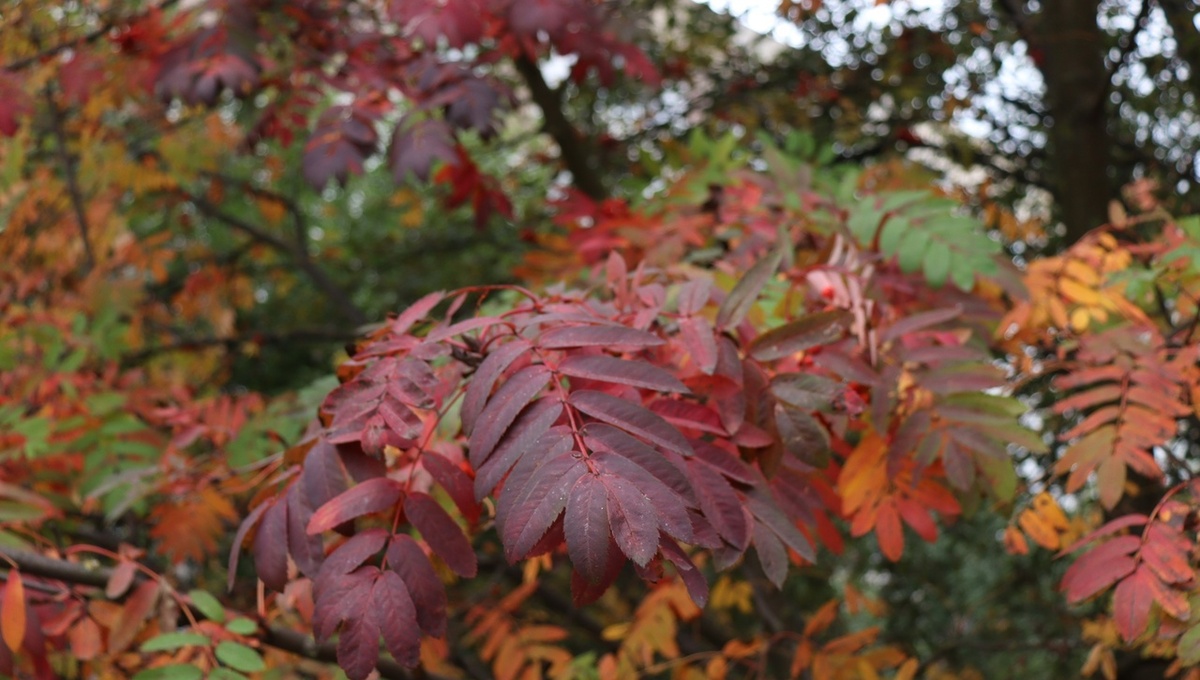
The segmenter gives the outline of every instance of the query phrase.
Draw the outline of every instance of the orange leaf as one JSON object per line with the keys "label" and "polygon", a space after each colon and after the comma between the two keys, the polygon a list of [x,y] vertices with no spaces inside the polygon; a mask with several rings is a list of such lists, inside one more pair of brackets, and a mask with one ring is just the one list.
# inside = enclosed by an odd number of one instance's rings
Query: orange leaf
{"label": "orange leaf", "polygon": [[1028,554],[1029,548],[1024,536],[1016,527],[1010,525],[1005,529],[1004,536],[1004,544],[1006,549],[1010,554],[1023,555]]}
{"label": "orange leaf", "polygon": [[84,617],[73,627],[68,631],[68,638],[73,656],[80,660],[86,661],[96,658],[102,650],[101,630],[92,618]]}
{"label": "orange leaf", "polygon": [[26,630],[26,607],[23,584],[19,571],[14,569],[9,571],[3,597],[0,601],[0,634],[8,648],[15,653],[20,649]]}
{"label": "orange leaf", "polygon": [[1029,508],[1019,513],[1018,524],[1035,543],[1049,550],[1057,550],[1060,546],[1059,534],[1037,513]]}

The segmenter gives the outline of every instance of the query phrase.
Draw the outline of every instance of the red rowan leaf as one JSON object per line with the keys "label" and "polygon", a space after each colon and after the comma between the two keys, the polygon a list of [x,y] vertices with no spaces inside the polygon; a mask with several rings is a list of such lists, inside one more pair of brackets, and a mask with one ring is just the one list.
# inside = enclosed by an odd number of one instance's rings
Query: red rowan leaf
{"label": "red rowan leaf", "polygon": [[687,351],[702,373],[710,375],[714,372],[718,359],[718,349],[712,326],[706,319],[699,317],[690,317],[679,320],[680,338]]}
{"label": "red rowan leaf", "polygon": [[828,463],[831,444],[829,433],[817,420],[802,410],[787,407],[782,404],[775,404],[775,423],[780,442],[785,452],[805,463],[823,467]]}
{"label": "red rowan leaf", "polygon": [[577,442],[566,427],[553,429],[544,436],[544,443],[517,462],[497,497],[496,525],[503,540],[509,543],[515,542],[533,507],[562,476],[581,463],[573,448]]}
{"label": "red rowan leaf", "polygon": [[588,390],[580,390],[572,393],[569,398],[570,403],[584,413],[596,419],[622,429],[647,441],[685,456],[691,456],[693,452],[683,435],[659,416],[641,406],[609,394]]}
{"label": "red rowan leaf", "polygon": [[254,539],[252,548],[255,562],[255,569],[259,578],[267,587],[280,592],[287,585],[288,544],[288,529],[287,506],[285,499],[277,499],[266,511]]}
{"label": "red rowan leaf", "polygon": [[396,505],[402,495],[403,486],[398,482],[384,476],[359,483],[323,505],[313,513],[307,527],[307,533],[311,535],[320,533],[361,516],[390,509]]}
{"label": "red rowan leaf", "polygon": [[749,488],[746,493],[746,507],[750,514],[779,537],[787,547],[794,551],[802,558],[811,563],[816,563],[816,556],[812,544],[797,528],[793,520],[783,513],[770,488],[760,479],[757,483]]}
{"label": "red rowan leaf", "polygon": [[[689,506],[695,506],[695,496],[685,471],[671,459],[674,454],[664,454],[617,428],[601,423],[589,423],[584,430],[594,451],[598,448],[605,449],[635,464],[650,474],[651,477],[665,485]],[[621,475],[631,478],[631,475]]]}
{"label": "red rowan leaf", "polygon": [[1196,576],[1190,565],[1188,543],[1175,529],[1159,524],[1153,524],[1148,534],[1147,539],[1142,548],[1140,556],[1144,564],[1151,569],[1158,578],[1169,584],[1179,584],[1190,583]]}
{"label": "red rowan leaf", "polygon": [[605,449],[594,454],[591,459],[597,469],[630,483],[651,502],[657,516],[657,526],[669,535],[683,542],[690,543],[694,541],[692,523],[687,510],[692,504],[652,475],[649,471],[630,460]]}
{"label": "red rowan leaf", "polygon": [[753,306],[759,294],[768,281],[773,277],[783,259],[783,248],[773,248],[770,253],[756,263],[735,286],[718,310],[716,321],[717,328],[724,331],[740,325]]}
{"label": "red rowan leaf", "polygon": [[689,393],[688,388],[670,373],[647,362],[621,359],[607,356],[591,356],[575,355],[565,358],[557,367],[558,371],[568,376],[581,378],[667,392]]}
{"label": "red rowan leaf", "polygon": [[107,650],[111,654],[126,650],[135,638],[157,603],[160,587],[156,581],[147,580],[135,587],[132,593],[125,601],[116,619],[109,629]]}
{"label": "red rowan leaf", "polygon": [[748,545],[750,538],[750,528],[747,524],[741,501],[727,480],[711,466],[697,460],[688,460],[688,467],[699,505],[705,516],[722,538],[735,547],[744,550]]}
{"label": "red rowan leaf", "polygon": [[639,566],[645,567],[658,551],[659,519],[651,499],[633,483],[620,477],[602,474],[599,478],[608,491],[608,522],[616,544],[627,557]]}
{"label": "red rowan leaf", "polygon": [[672,425],[681,429],[687,428],[721,436],[728,436],[717,412],[706,406],[677,399],[663,398],[654,400],[648,404],[648,408]]}
{"label": "red rowan leaf", "polygon": [[392,145],[389,152],[390,166],[393,176],[398,183],[405,183],[411,174],[421,181],[428,181],[435,163],[454,164],[458,162],[457,146],[452,129],[445,121],[432,118],[414,120],[411,116],[406,116],[398,122],[393,133]]}
{"label": "red rowan leaf", "polygon": [[474,484],[476,500],[481,500],[496,489],[502,480],[518,462],[534,451],[544,452],[554,450],[556,455],[570,448],[575,443],[568,432],[554,431],[550,429],[563,413],[562,402],[553,398],[543,398],[528,406],[515,421],[489,458],[477,468]]}
{"label": "red rowan leaf", "polygon": [[436,555],[442,558],[455,573],[465,578],[474,577],[477,571],[477,561],[475,553],[470,543],[457,523],[432,497],[422,493],[409,493],[404,502],[405,514],[411,524],[421,533],[422,537]]}
{"label": "red rowan leaf", "polygon": [[373,556],[381,552],[389,538],[388,532],[382,529],[371,529],[355,535],[333,550],[322,565],[314,584],[314,591],[324,590],[330,583],[337,582],[340,577],[352,572]]}
{"label": "red rowan leaf", "polygon": [[[560,465],[548,470],[538,470],[536,481],[530,484],[521,506],[514,509],[511,516],[506,515],[505,529],[513,529],[505,532],[505,555],[509,562],[513,563],[526,557],[563,512],[567,505],[569,495],[581,476],[587,474],[587,468],[582,463],[564,467]],[[555,478],[550,473],[556,475],[561,468],[563,473]]]}
{"label": "red rowan leaf", "polygon": [[301,483],[292,483],[287,492],[287,533],[288,551],[300,572],[313,579],[317,574],[324,557],[324,543],[320,536],[307,534],[307,527],[315,511],[301,490]]}
{"label": "red rowan leaf", "polygon": [[1113,600],[1113,619],[1116,624],[1118,631],[1126,642],[1131,642],[1146,630],[1152,603],[1154,599],[1153,577],[1147,569],[1138,569],[1118,584],[1115,590]]}
{"label": "red rowan leaf", "polygon": [[924,540],[932,543],[938,539],[938,528],[936,523],[926,507],[909,498],[899,498],[895,501],[896,507],[905,523],[910,527]]}
{"label": "red rowan leaf", "polygon": [[445,457],[433,451],[425,451],[421,457],[421,464],[447,493],[468,522],[473,523],[478,520],[481,509],[474,496],[473,489],[473,482],[468,474],[459,466],[451,462]]}
{"label": "red rowan leaf", "polygon": [[254,508],[241,523],[234,537],[227,569],[227,589],[232,590],[236,575],[243,543],[250,530],[257,524],[262,516],[273,504],[272,502],[263,502]]}
{"label": "red rowan leaf", "polygon": [[879,506],[875,524],[875,531],[882,553],[891,561],[898,561],[902,555],[904,546],[903,531],[899,515],[894,504],[889,499],[882,502]]}
{"label": "red rowan leaf", "polygon": [[468,443],[471,460],[483,461],[491,454],[500,440],[519,414],[551,381],[553,375],[546,366],[538,364],[525,367],[516,373],[502,385],[484,407],[478,418]]}
{"label": "red rowan leaf", "polygon": [[692,316],[701,311],[707,304],[711,296],[712,282],[705,278],[697,278],[688,281],[680,287],[678,297],[678,310],[681,315]]}
{"label": "red rowan leaf", "polygon": [[137,564],[129,560],[122,560],[114,568],[105,588],[105,596],[110,599],[115,600],[123,596],[132,584],[137,573]]}
{"label": "red rowan leaf", "polygon": [[1068,568],[1063,577],[1061,587],[1065,591],[1068,601],[1074,603],[1085,599],[1101,591],[1132,572],[1136,564],[1132,554],[1138,550],[1141,544],[1140,538],[1136,536],[1122,536],[1106,542],[1084,553]]}
{"label": "red rowan leaf", "polygon": [[753,523],[752,537],[753,545],[763,572],[777,588],[782,588],[788,572],[789,564],[787,552],[781,540],[770,529],[760,522]]}
{"label": "red rowan leaf", "polygon": [[375,626],[381,631],[386,647],[391,655],[403,666],[413,668],[419,664],[421,638],[416,609],[407,587],[398,574],[392,571],[383,571],[375,583],[372,594],[372,606],[366,614],[373,618]]}
{"label": "red rowan leaf", "polygon": [[389,329],[393,334],[400,335],[407,333],[414,324],[427,316],[439,303],[445,299],[445,293],[441,291],[436,291],[425,295],[410,305],[397,317],[389,325]]}
{"label": "red rowan leaf", "polygon": [[422,631],[433,637],[441,637],[445,635],[447,620],[447,595],[444,587],[425,553],[412,538],[404,534],[393,535],[387,550],[388,567],[397,573],[402,580],[414,605],[416,619]]}
{"label": "red rowan leaf", "polygon": [[708,442],[702,441],[697,441],[693,448],[697,459],[703,461],[717,470],[729,479],[744,484],[753,484],[758,480],[758,476],[753,472],[749,465],[736,454]]}
{"label": "red rowan leaf", "polygon": [[317,437],[305,456],[299,483],[303,490],[303,496],[312,507],[319,507],[347,489],[349,485],[349,477],[337,448],[322,437]]}
{"label": "red rowan leaf", "polygon": [[[321,578],[313,586],[314,607],[312,619],[314,635],[318,641],[327,640],[342,622],[367,618],[371,603],[372,586],[379,571],[375,566],[365,566],[340,574],[333,578]],[[372,641],[374,648],[372,661],[377,658],[379,633],[377,630]]]}
{"label": "red rowan leaf", "polygon": [[666,341],[652,333],[622,326],[600,325],[576,325],[549,329],[539,336],[537,342],[540,347],[547,349],[569,349],[585,347],[598,347],[621,350],[635,350],[662,345]]}
{"label": "red rowan leaf", "polygon": [[[493,388],[503,372],[516,360],[531,349],[531,345],[523,339],[516,339],[492,350],[480,364],[468,383],[460,411],[464,434],[470,435],[473,431],[476,419],[484,407]],[[473,456],[471,460],[476,467],[482,462]]]}
{"label": "red rowan leaf", "polygon": [[808,315],[762,334],[755,339],[748,347],[749,354],[758,361],[771,361],[787,357],[804,350],[833,342],[844,334],[852,321],[852,316],[847,312],[840,310],[831,310]]}
{"label": "red rowan leaf", "polygon": [[429,49],[435,48],[440,39],[444,39],[449,47],[460,48],[481,38],[485,29],[483,5],[477,0],[448,0],[444,2],[428,2],[421,0],[394,0],[387,5],[391,15],[407,34],[420,38]]}
{"label": "red rowan leaf", "polygon": [[794,373],[775,375],[770,382],[770,391],[777,399],[795,408],[803,410],[829,410],[832,405],[847,389],[846,384],[818,375]]}
{"label": "red rowan leaf", "polygon": [[380,628],[372,611],[376,605],[373,599],[375,589],[368,583],[359,586],[358,591],[366,590],[368,595],[354,597],[362,600],[363,607],[353,615],[347,616],[341,630],[336,649],[338,664],[350,680],[364,680],[374,670],[378,660],[379,648]]}
{"label": "red rowan leaf", "polygon": [[689,557],[675,541],[669,538],[664,538],[661,543],[660,547],[664,556],[676,569],[684,583],[693,601],[697,606],[702,608],[706,605],[709,590],[706,580]]}
{"label": "red rowan leaf", "polygon": [[608,517],[608,496],[606,488],[595,474],[583,474],[578,480],[570,492],[564,520],[564,530],[569,555],[574,569],[589,583],[595,585],[604,581],[610,557],[610,544],[613,540]]}

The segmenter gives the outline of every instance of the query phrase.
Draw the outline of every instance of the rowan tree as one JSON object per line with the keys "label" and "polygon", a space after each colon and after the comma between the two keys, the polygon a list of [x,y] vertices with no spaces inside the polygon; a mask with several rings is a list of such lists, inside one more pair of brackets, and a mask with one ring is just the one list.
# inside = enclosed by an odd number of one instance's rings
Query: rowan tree
{"label": "rowan tree", "polygon": [[[0,672],[22,677],[228,678],[285,674],[403,677],[943,677],[1076,670],[1112,678],[1148,659],[1182,677],[1200,676],[1194,617],[1196,362],[1200,220],[1174,213],[1188,202],[1156,190],[1147,161],[1087,163],[1105,179],[1081,186],[1065,159],[1094,120],[1064,126],[1072,84],[1095,89],[1099,80],[1067,77],[1077,57],[1096,76],[1094,53],[1055,43],[1017,3],[955,5],[938,18],[893,8],[892,29],[848,39],[854,51],[796,70],[854,23],[849,2],[782,6],[810,34],[811,46],[774,56],[739,41],[733,22],[697,5],[571,1],[166,2],[15,3],[0,31],[0,215],[0,303]],[[972,142],[970,158],[942,145],[932,161],[986,160],[994,182],[968,186],[917,163],[918,118],[946,123],[955,105],[989,112],[977,49],[1020,52],[1018,42],[1057,54],[1033,61],[1056,86],[1027,146]],[[1147,3],[1124,29],[1117,9],[1072,4],[1117,51],[1104,81],[1116,107],[1099,128],[1117,138],[1145,64],[1188,56],[1178,10]],[[978,593],[1023,590],[988,619],[921,617],[912,572],[959,553],[939,576],[965,609]],[[1008,198],[1039,183],[1053,187],[1066,241]],[[975,69],[961,103],[881,126],[870,109],[932,111],[961,68]],[[1187,139],[1148,137],[1172,164],[1162,178],[1189,182]],[[974,37],[920,52],[930,20]],[[1010,649],[993,663],[939,645],[949,642]],[[1177,46],[1156,52],[1139,39],[1172,28]],[[972,567],[995,580],[959,588]],[[1164,103],[1164,130],[1188,119]],[[1118,202],[1106,184],[1130,181]]]}

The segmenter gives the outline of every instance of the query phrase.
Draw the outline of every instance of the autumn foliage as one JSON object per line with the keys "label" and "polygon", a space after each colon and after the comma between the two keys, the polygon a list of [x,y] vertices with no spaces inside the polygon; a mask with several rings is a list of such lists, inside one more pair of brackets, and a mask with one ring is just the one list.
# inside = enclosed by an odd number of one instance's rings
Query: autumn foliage
{"label": "autumn foliage", "polygon": [[[350,677],[523,678],[946,677],[946,667],[882,633],[887,607],[843,565],[849,552],[870,554],[878,574],[972,516],[1004,517],[996,552],[1054,551],[1068,566],[1058,586],[1067,603],[1079,603],[1086,672],[1116,678],[1118,653],[1163,658],[1178,677],[1200,678],[1200,604],[1195,600],[1197,508],[1191,452],[1200,406],[1200,219],[1171,216],[1143,181],[1110,208],[1110,219],[1061,251],[1013,258],[1039,239],[998,202],[928,183],[903,162],[841,163],[823,142],[804,135],[695,134],[637,198],[613,198],[570,151],[577,138],[537,66],[551,53],[571,56],[570,84],[657,89],[670,80],[626,32],[615,4],[567,0],[356,3],[169,2],[78,10],[77,25],[23,2],[0,33],[0,216],[0,565],[0,673],[20,677],[240,678],[282,673]],[[319,218],[343,191],[361,203],[373,167],[386,166],[399,205],[426,188],[436,212],[466,212],[473,231],[516,219],[515,181],[487,168],[488,151],[525,95],[539,108],[575,186],[538,196],[550,224],[520,232],[528,249],[511,282],[432,292],[379,319],[334,271],[364,266],[366,256]],[[346,341],[330,380],[277,395],[234,383],[238,362],[302,341]],[[266,299],[298,291],[337,328],[245,329]],[[816,581],[836,591],[801,611],[775,612],[773,590]]]}

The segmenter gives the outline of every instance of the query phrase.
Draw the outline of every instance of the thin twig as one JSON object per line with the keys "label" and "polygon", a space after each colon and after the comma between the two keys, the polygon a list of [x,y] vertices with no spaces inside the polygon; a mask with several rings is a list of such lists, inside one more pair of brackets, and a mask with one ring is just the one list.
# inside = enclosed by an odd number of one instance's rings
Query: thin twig
{"label": "thin twig", "polygon": [[68,193],[81,236],[85,257],[84,275],[96,266],[96,257],[89,236],[89,228],[85,204],[78,178],[75,160],[69,152],[63,115],[48,86],[42,91],[50,113],[50,120],[56,143],[56,151],[63,168]]}

